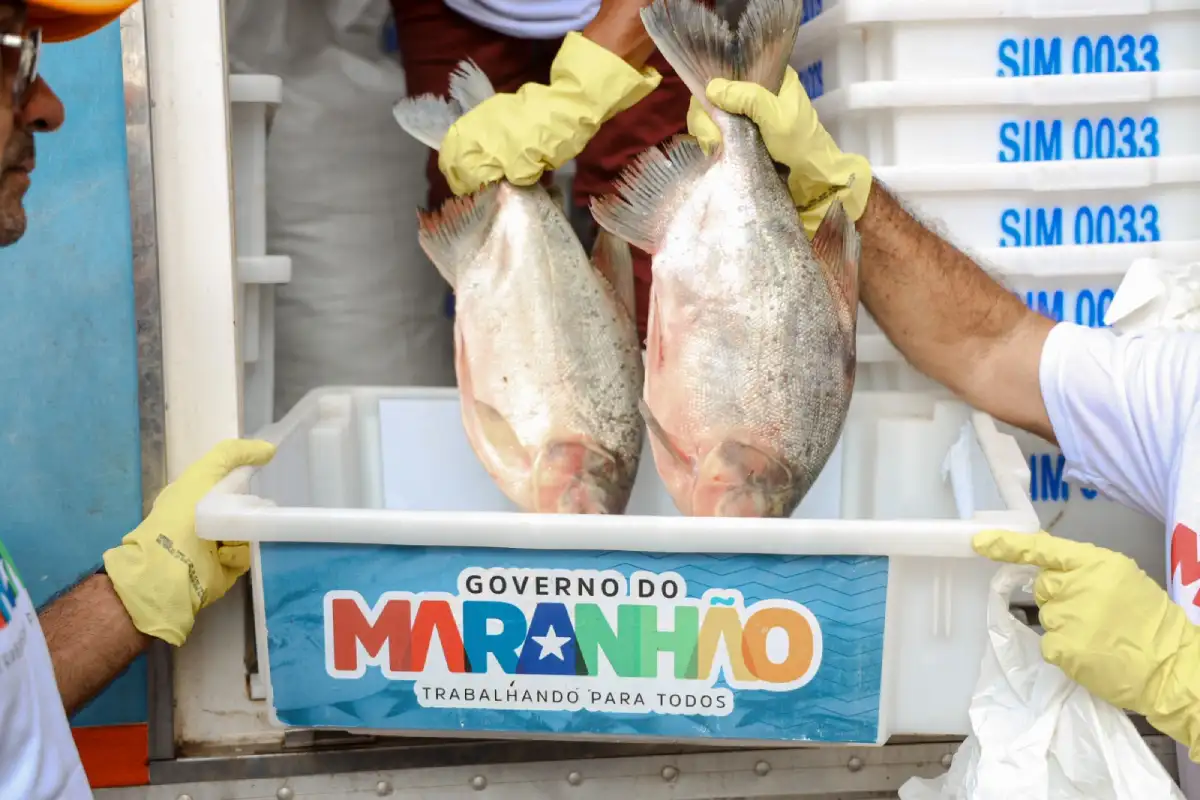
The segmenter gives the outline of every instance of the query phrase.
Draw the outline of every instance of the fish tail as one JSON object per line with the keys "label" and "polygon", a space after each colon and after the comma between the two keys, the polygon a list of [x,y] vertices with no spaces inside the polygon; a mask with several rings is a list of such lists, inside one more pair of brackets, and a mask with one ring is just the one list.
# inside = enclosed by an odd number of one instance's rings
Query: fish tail
{"label": "fish tail", "polygon": [[795,45],[795,40],[803,18],[803,3],[798,0],[749,0],[738,24],[736,46],[738,57],[738,80],[759,84],[774,94],[779,91]]}
{"label": "fish tail", "polygon": [[706,97],[705,88],[714,78],[734,78],[737,73],[737,57],[735,37],[728,23],[716,13],[695,0],[657,0],[641,11],[644,27],[659,51],[692,93],[710,114],[713,110]]}
{"label": "fish tail", "polygon": [[641,12],[644,26],[658,49],[710,115],[714,110],[706,97],[706,87],[713,79],[720,78],[757,83],[772,92],[779,92],[802,20],[803,4],[798,0],[749,0],[735,3],[739,15],[736,34],[726,19],[695,0],[656,0]]}
{"label": "fish tail", "polygon": [[418,211],[418,240],[423,250],[452,288],[456,288],[456,275],[459,265],[468,263],[473,255],[482,247],[494,216],[498,189],[497,185],[489,185],[470,195],[452,198],[436,211]]}
{"label": "fish tail", "polygon": [[430,94],[401,99],[393,108],[393,115],[399,125],[410,135],[432,149],[438,150],[451,126],[464,114],[496,93],[486,74],[472,60],[468,59],[459,63],[449,77],[449,96],[445,98]]}
{"label": "fish tail", "polygon": [[657,253],[665,228],[663,215],[676,208],[679,201],[705,173],[712,161],[704,154],[696,140],[689,136],[677,136],[670,141],[664,151],[654,147],[642,153],[621,174],[616,183],[616,194],[592,199],[591,208],[593,216],[600,227],[632,245],[651,254]]}

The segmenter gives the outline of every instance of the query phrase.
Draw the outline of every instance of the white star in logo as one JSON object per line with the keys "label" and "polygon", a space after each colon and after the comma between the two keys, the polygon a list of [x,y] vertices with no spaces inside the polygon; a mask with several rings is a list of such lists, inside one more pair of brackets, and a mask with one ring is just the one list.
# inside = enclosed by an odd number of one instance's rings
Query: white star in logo
{"label": "white star in logo", "polygon": [[570,637],[563,637],[557,636],[552,625],[549,627],[545,636],[533,637],[530,638],[542,647],[539,660],[546,658],[549,655],[553,655],[560,660],[565,661],[565,657],[562,650],[563,646],[570,641]]}

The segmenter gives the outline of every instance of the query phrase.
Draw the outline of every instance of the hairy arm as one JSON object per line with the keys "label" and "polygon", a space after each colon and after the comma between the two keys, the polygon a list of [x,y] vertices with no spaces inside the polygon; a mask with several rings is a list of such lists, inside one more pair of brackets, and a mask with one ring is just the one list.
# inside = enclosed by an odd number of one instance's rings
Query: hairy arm
{"label": "hairy arm", "polygon": [[863,216],[857,223],[862,242],[860,297],[885,334],[917,370],[946,386],[974,407],[1053,442],[1054,436],[1042,395],[1039,374],[1042,348],[1054,322],[1028,308],[1021,300],[986,274],[973,260],[916,221],[879,182],[874,182]]}
{"label": "hairy arm", "polygon": [[602,0],[596,16],[582,31],[583,36],[619,56],[636,69],[641,69],[655,50],[655,46],[644,28],[639,11],[650,4],[650,0]]}
{"label": "hairy arm", "polygon": [[39,617],[51,657],[58,687],[68,715],[72,714],[101,691],[148,646],[150,638],[136,629],[107,575],[95,575],[88,578],[51,604],[40,613]]}

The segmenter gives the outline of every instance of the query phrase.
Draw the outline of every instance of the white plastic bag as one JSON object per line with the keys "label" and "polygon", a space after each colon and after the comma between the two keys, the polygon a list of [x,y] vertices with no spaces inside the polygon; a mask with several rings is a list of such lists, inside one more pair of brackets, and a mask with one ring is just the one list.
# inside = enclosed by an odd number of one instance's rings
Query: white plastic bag
{"label": "white plastic bag", "polygon": [[1161,260],[1144,258],[1134,261],[1124,277],[1106,314],[1106,322],[1121,334],[1147,330],[1200,331],[1200,263],[1181,265]]}
{"label": "white plastic bag", "polygon": [[1032,581],[1037,571],[1031,567],[1003,566],[992,579],[988,610],[989,645],[969,711],[972,733],[962,744],[946,774],[931,780],[912,778],[899,791],[900,800],[1183,800],[1183,796],[1123,712],[1092,695],[1042,658],[1037,633],[1013,617],[1008,608],[1011,592]]}
{"label": "white plastic bag", "polygon": [[325,385],[454,385],[452,321],[447,314],[447,285],[421,251],[416,236],[416,209],[425,203],[427,149],[396,126],[391,109],[405,91],[404,74],[394,56],[383,52],[382,30],[389,11],[387,0],[227,0],[226,13],[231,64],[236,71],[275,74],[283,79],[283,101],[275,113],[269,133],[266,169],[268,252],[292,258],[292,281],[277,288],[275,410],[277,419],[310,389]]}

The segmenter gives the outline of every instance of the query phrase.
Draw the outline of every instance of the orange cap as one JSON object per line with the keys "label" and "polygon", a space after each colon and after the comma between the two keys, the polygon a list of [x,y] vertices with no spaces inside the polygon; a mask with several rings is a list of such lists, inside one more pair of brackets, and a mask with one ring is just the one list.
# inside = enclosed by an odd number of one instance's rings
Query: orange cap
{"label": "orange cap", "polygon": [[43,34],[43,40],[49,42],[61,42],[76,39],[100,29],[116,18],[137,0],[27,0],[27,27],[41,27]]}

